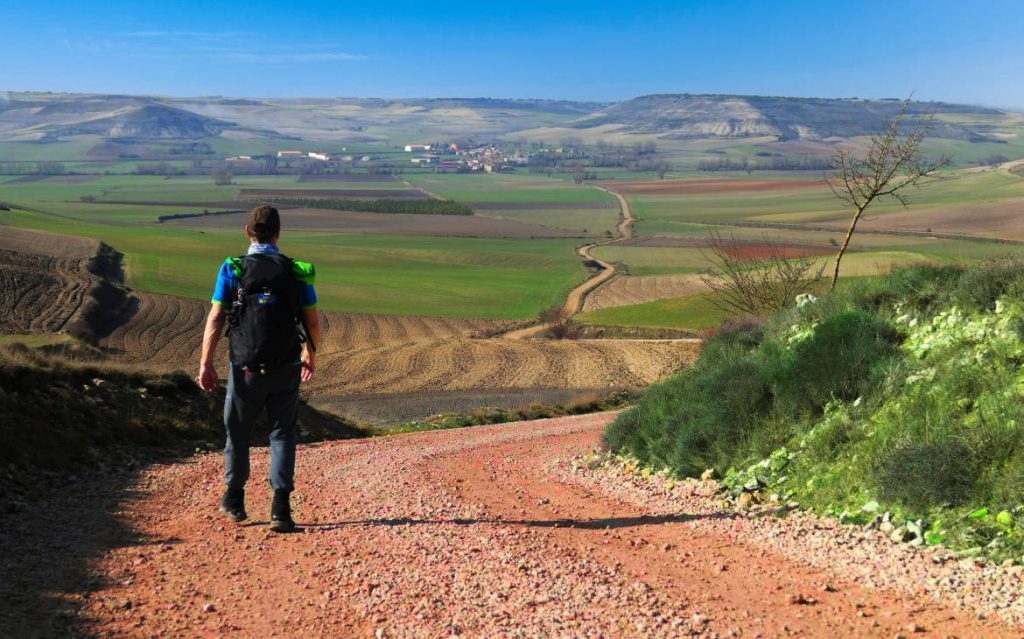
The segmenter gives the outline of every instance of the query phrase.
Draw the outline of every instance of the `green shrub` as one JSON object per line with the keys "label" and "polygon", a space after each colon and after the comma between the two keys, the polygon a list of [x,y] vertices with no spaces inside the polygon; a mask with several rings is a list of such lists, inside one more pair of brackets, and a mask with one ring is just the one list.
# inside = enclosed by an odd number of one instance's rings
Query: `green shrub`
{"label": "green shrub", "polygon": [[905,506],[915,511],[923,511],[935,506],[960,506],[969,502],[977,479],[977,468],[972,450],[961,442],[943,440],[930,442],[909,442],[890,451],[876,469],[879,498]]}
{"label": "green shrub", "polygon": [[921,543],[947,543],[1002,559],[1024,553],[1024,262],[1004,260],[965,267],[920,265],[848,285],[827,297],[778,313],[766,327],[751,326],[713,331],[693,368],[647,390],[636,407],[611,424],[604,439],[611,450],[630,453],[651,466],[668,468],[678,476],[697,476],[710,466],[728,478],[727,488],[735,492],[784,461],[785,468],[765,479],[773,490],[820,512],[866,521],[864,513],[891,511],[899,521],[912,522]]}
{"label": "green shrub", "polygon": [[1010,293],[1015,293],[1019,300],[1024,272],[1024,262],[1019,259],[1006,259],[988,263],[972,268],[963,270],[953,294],[954,299],[962,306],[979,310],[990,310],[994,308],[996,300]]}
{"label": "green shrub", "polygon": [[900,336],[889,322],[861,310],[843,310],[821,321],[807,338],[790,345],[773,342],[763,350],[765,359],[769,364],[772,389],[775,395],[777,408],[786,416],[796,418],[812,413],[819,414],[831,400],[851,401],[868,393],[881,381],[885,365],[896,352]]}

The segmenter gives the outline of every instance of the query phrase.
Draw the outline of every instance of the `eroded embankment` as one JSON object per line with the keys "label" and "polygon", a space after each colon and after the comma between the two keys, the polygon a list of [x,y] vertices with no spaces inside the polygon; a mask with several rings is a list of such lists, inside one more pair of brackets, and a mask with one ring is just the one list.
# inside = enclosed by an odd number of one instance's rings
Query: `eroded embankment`
{"label": "eroded embankment", "polygon": [[104,243],[94,240],[5,227],[0,243],[0,306],[0,334],[66,333],[93,343],[112,330],[129,303],[129,295],[123,284],[120,253]]}

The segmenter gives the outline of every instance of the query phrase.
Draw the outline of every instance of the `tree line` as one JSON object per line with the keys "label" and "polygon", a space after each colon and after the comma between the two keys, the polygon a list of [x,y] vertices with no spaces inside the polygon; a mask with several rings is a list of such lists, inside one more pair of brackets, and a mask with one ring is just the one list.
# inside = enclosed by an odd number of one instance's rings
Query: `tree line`
{"label": "tree line", "polygon": [[726,157],[702,160],[697,165],[698,170],[711,172],[720,171],[744,171],[748,172],[769,170],[774,171],[793,171],[810,170],[821,171],[833,169],[832,159],[806,154],[798,156],[790,156],[772,155],[771,157],[754,159],[744,156],[737,158],[730,158]]}
{"label": "tree line", "polygon": [[467,205],[449,200],[436,200],[432,199],[412,200],[381,199],[367,200],[333,199],[329,198],[280,198],[274,200],[274,204],[286,206],[389,214],[446,215],[473,215],[473,210]]}

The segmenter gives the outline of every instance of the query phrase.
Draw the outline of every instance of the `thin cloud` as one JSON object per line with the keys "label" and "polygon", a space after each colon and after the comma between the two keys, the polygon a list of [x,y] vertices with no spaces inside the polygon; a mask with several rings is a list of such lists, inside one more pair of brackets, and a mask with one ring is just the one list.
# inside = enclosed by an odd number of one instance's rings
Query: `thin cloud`
{"label": "thin cloud", "polygon": [[369,56],[337,49],[337,43],[314,43],[304,42],[291,45],[284,43],[275,43],[269,46],[263,45],[258,48],[243,45],[238,39],[260,35],[258,33],[241,31],[225,31],[221,32],[201,31],[145,30],[110,34],[104,38],[62,39],[63,46],[70,49],[93,52],[116,49],[131,57],[142,58],[206,59],[239,64],[268,64],[349,62],[367,60]]}
{"label": "thin cloud", "polygon": [[245,37],[257,35],[255,32],[239,31],[179,31],[157,30],[151,30],[149,31],[135,31],[115,33],[114,35],[119,37],[136,38],[200,38],[204,39],[227,38]]}
{"label": "thin cloud", "polygon": [[212,54],[213,57],[240,63],[275,63],[308,62],[361,61],[369,58],[365,55],[342,52],[275,53],[254,52],[232,52],[228,53]]}

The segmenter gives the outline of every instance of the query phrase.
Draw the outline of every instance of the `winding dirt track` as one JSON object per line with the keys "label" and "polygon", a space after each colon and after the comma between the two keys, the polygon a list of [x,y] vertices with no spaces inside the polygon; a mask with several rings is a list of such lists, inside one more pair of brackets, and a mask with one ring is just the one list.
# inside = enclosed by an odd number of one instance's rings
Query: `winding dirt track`
{"label": "winding dirt track", "polygon": [[[595,257],[591,254],[592,249],[632,238],[635,220],[631,207],[623,195],[598,186],[593,187],[615,196],[618,201],[622,217],[616,228],[618,236],[613,239],[584,245],[577,248],[576,252],[584,261],[598,265],[600,270],[587,280],[570,291],[563,306],[565,316],[570,317],[583,310],[585,300],[588,295],[617,274],[614,264]],[[503,334],[506,339],[523,339],[535,337],[549,328],[550,324],[541,323]]]}
{"label": "winding dirt track", "polygon": [[[215,509],[222,488],[220,455],[211,454],[147,470],[129,487],[78,485],[8,521],[0,534],[0,593],[4,598],[0,622],[13,636],[164,636],[217,637],[285,636],[426,637],[452,636],[721,637],[892,637],[899,633],[962,638],[1020,636],[1014,631],[914,593],[862,587],[839,575],[781,555],[761,544],[720,534],[731,513],[677,512],[616,501],[596,487],[563,480],[556,462],[593,448],[612,414],[596,415],[369,440],[305,446],[300,450],[296,518],[303,528],[290,536],[267,532],[266,449],[256,451],[248,507],[253,523],[240,526],[226,522]],[[789,592],[813,593],[816,603],[801,606],[786,599]],[[76,579],[68,567],[84,559],[89,569]],[[40,607],[36,594],[61,611]]]}

